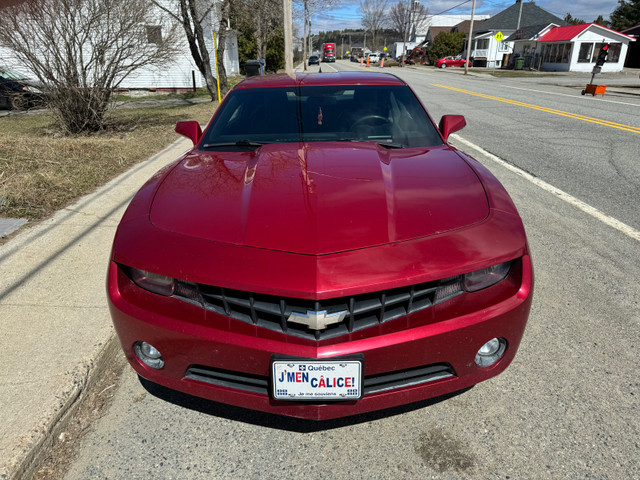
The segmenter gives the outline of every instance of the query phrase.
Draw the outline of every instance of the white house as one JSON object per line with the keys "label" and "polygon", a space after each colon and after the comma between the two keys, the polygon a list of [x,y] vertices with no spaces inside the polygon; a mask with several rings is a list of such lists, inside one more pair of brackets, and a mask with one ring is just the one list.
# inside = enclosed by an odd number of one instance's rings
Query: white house
{"label": "white house", "polygon": [[[199,71],[190,52],[186,37],[182,37],[179,54],[174,57],[173,61],[169,64],[158,67],[147,67],[139,69],[122,81],[119,87],[127,89],[176,90],[191,89],[195,81],[196,88],[205,87],[206,83],[204,78]],[[236,32],[228,29],[225,45],[225,50],[223,62],[227,75],[239,74],[240,68],[238,57],[238,45]],[[213,76],[216,77],[215,64],[214,33],[218,29],[219,21],[216,16],[217,8],[211,8],[208,15],[204,17],[202,24],[205,38],[208,46]],[[163,25],[175,20],[165,12],[157,11],[161,18],[157,25],[147,25],[147,42],[152,43],[157,42],[157,37],[163,33]],[[175,2],[167,0],[161,2],[167,7],[174,6]],[[202,2],[198,2],[205,9],[206,5]]]}
{"label": "white house", "polygon": [[[405,53],[407,53],[417,46],[421,44],[426,40],[431,27],[453,27],[466,20],[470,20],[472,15],[428,15],[415,29],[412,33],[410,41],[406,42],[395,42],[391,50],[393,58],[399,57],[403,52],[403,48],[405,48]],[[473,18],[477,20],[485,20],[490,18],[490,15],[477,15]]]}
{"label": "white house", "polygon": [[[205,79],[200,73],[192,57],[185,35],[180,31],[179,53],[167,65],[140,68],[121,82],[119,88],[129,89],[178,91],[191,89],[195,83],[196,89],[206,85]],[[146,33],[146,41],[150,44],[157,43],[170,26],[170,22],[177,22],[167,13],[158,8],[150,18],[156,17],[156,21],[144,26]],[[238,45],[236,33],[232,30],[227,30],[227,36],[225,44],[225,52],[223,61],[227,75],[239,74]],[[215,56],[213,31],[219,27],[219,22],[215,15],[215,7],[205,18],[203,22],[203,28],[209,50],[213,74],[215,78]],[[27,77],[34,78],[34,75],[22,66],[10,50],[0,48],[0,67],[19,72]],[[169,0],[165,0],[163,5],[168,6],[175,4]],[[182,25],[178,25],[178,29],[182,29]]]}
{"label": "white house", "polygon": [[[428,15],[420,26],[416,29],[415,40],[417,42],[424,41],[427,37],[431,27],[453,27],[465,21],[471,20],[471,15]],[[474,21],[481,21],[489,19],[491,15],[474,15]]]}
{"label": "white house", "polygon": [[548,71],[559,71],[592,72],[603,44],[609,44],[608,56],[602,68],[602,72],[622,72],[630,41],[635,41],[635,38],[594,23],[558,27],[553,27],[545,29],[537,40],[539,60],[542,69]]}
{"label": "white house", "polygon": [[[522,0],[516,0],[514,4],[490,18],[475,25],[470,55],[474,60],[473,64],[478,67],[485,66],[491,68],[500,68],[510,64],[513,51],[513,42],[508,40],[510,36],[520,29],[536,25],[543,27],[550,24],[563,25],[563,20],[537,6],[534,2],[522,2]],[[502,41],[495,38],[499,32],[502,36]]]}

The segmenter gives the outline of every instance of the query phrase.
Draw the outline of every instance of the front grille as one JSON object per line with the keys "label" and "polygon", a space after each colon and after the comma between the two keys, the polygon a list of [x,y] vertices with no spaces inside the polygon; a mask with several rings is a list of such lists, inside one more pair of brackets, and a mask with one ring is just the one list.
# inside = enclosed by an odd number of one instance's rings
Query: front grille
{"label": "front grille", "polygon": [[[229,289],[220,287],[177,281],[174,297],[197,304],[210,311],[261,327],[299,337],[317,340],[335,337],[377,325],[424,309],[462,293],[459,276],[447,279],[388,290],[318,301],[276,296]],[[319,312],[330,317],[342,314],[343,320],[320,330],[313,330],[304,325],[292,323],[288,320],[293,312],[304,315],[310,312]]]}
{"label": "front grille", "polygon": [[[363,381],[363,393],[366,395],[435,381],[456,376],[453,366],[443,363],[366,376]],[[245,391],[269,395],[270,387],[269,377],[224,370],[203,366],[193,365],[188,368],[185,374],[185,378],[214,385],[227,387]]]}
{"label": "front grille", "polygon": [[261,376],[238,372],[229,371],[202,366],[190,366],[185,373],[185,378],[215,385],[228,387],[257,393],[268,394],[269,384],[269,378]]}

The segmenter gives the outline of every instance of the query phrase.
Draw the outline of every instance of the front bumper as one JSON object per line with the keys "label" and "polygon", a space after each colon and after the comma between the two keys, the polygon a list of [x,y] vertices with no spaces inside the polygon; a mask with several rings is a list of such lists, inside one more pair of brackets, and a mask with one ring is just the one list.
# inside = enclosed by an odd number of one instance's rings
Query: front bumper
{"label": "front bumper", "polygon": [[[531,304],[533,279],[529,255],[522,257],[518,286],[507,296],[487,307],[417,327],[397,331],[385,325],[380,326],[376,335],[357,339],[348,335],[336,338],[334,342],[317,343],[290,338],[208,312],[195,305],[145,292],[132,285],[116,263],[111,261],[108,280],[109,303],[113,321],[124,351],[131,365],[144,378],[172,389],[219,402],[275,414],[314,420],[327,420],[402,405],[443,395],[464,389],[499,374],[509,365],[515,355],[524,332]],[[302,403],[273,400],[268,393],[270,361],[273,354],[322,359],[358,354],[364,355],[365,394],[361,400],[348,402]],[[482,368],[473,363],[476,353],[483,344],[493,337],[506,338],[507,346],[504,356],[493,366]],[[154,370],[141,363],[135,355],[133,345],[138,341],[146,341],[160,350],[166,363],[162,370]],[[366,389],[367,380],[405,376],[420,372],[413,380],[383,389]]]}

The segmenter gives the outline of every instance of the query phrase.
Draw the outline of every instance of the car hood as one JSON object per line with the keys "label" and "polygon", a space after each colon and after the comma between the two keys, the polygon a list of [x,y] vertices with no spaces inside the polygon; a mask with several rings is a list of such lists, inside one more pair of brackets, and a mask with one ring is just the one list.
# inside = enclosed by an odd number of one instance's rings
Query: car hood
{"label": "car hood", "polygon": [[406,241],[466,227],[480,222],[488,216],[489,206],[483,186],[470,166],[448,146],[391,150],[370,143],[295,143],[290,144],[266,145],[251,152],[191,152],[167,175],[159,187],[151,206],[150,221],[158,228],[180,234],[224,243],[303,254],[320,255]]}

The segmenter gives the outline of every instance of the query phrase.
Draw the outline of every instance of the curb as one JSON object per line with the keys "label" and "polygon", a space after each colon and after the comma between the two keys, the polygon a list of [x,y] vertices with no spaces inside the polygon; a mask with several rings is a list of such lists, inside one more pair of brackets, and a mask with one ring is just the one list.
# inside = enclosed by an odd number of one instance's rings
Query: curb
{"label": "curb", "polygon": [[[12,343],[15,351],[23,353],[9,359],[17,365],[33,363],[27,345],[36,346],[43,340],[39,336],[44,331],[48,342],[65,341],[63,354],[68,356],[59,364],[47,366],[47,378],[61,379],[39,386],[42,397],[34,397],[33,382],[25,389],[18,383],[14,393],[7,389],[2,401],[13,402],[16,406],[6,410],[5,414],[26,416],[25,429],[8,432],[4,443],[7,455],[0,464],[0,479],[7,480],[32,478],[43,461],[51,452],[51,448],[73,419],[87,394],[105,372],[107,367],[122,354],[119,341],[112,326],[106,302],[95,301],[87,307],[81,295],[75,303],[61,304],[61,312],[94,308],[91,321],[84,323],[83,312],[76,313],[76,319],[65,318],[64,322],[51,322],[50,330],[37,330],[38,334],[20,335],[20,328],[15,328],[17,313],[7,320],[14,329],[11,337],[6,337],[3,341],[8,344]],[[52,259],[87,245],[100,238],[96,246],[106,259],[112,236],[121,217],[113,214],[128,204],[135,193],[155,172],[177,159],[183,146],[187,149],[188,140],[180,137],[157,153],[137,163],[93,192],[79,198],[73,203],[56,212],[50,217],[17,233],[17,236],[0,246],[0,260],[16,262],[38,242],[50,237],[56,242],[52,253],[45,249],[35,261],[36,268],[27,267],[25,271],[8,277],[3,291],[5,296],[29,287],[29,282],[33,282],[36,289],[41,287],[38,276],[47,269]],[[85,256],[86,261],[95,272],[87,278],[91,278],[89,295],[94,299],[105,298],[103,270],[104,265]],[[59,229],[66,225],[72,225],[70,236],[61,239]],[[91,341],[86,348],[75,350],[74,343]],[[26,394],[32,395],[27,403],[14,403]],[[75,328],[83,328],[88,334],[75,334]],[[74,265],[70,264],[68,276],[74,276]],[[22,308],[20,303],[13,302],[12,309]],[[16,376],[27,374],[28,370],[16,372]],[[27,308],[37,308],[38,303],[29,304]],[[60,340],[55,339],[54,332],[60,332]],[[97,204],[102,205],[97,212],[93,207]],[[20,348],[24,341],[26,348]],[[45,282],[51,278],[45,276]]]}
{"label": "curb", "polygon": [[32,444],[22,460],[9,475],[8,480],[19,480],[25,478],[31,478],[35,475],[40,464],[47,456],[56,439],[64,432],[86,396],[86,392],[90,390],[105,371],[105,367],[121,353],[119,342],[114,332],[102,348],[87,364],[83,364],[78,367],[79,372],[72,388],[57,414],[51,419],[41,437]]}

